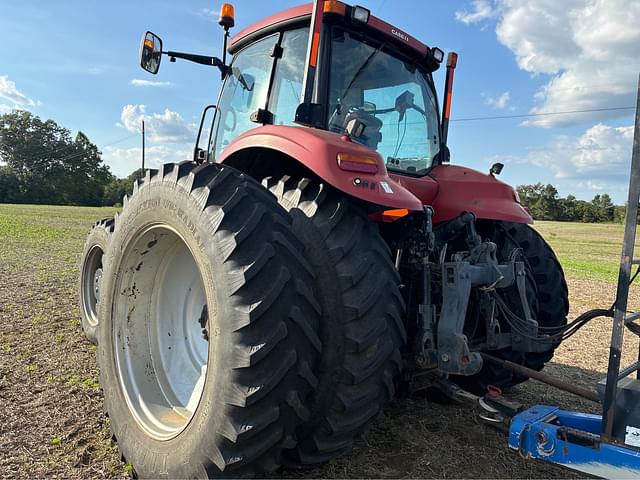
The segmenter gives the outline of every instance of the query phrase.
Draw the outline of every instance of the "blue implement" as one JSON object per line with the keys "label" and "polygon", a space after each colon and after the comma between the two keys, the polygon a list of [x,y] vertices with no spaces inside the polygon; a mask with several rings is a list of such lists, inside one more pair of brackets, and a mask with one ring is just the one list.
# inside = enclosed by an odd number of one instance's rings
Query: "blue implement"
{"label": "blue implement", "polygon": [[628,428],[624,444],[605,443],[599,436],[602,429],[602,416],[561,410],[559,407],[538,405],[530,408],[513,417],[509,431],[509,446],[518,451],[525,458],[534,458],[561,465],[579,471],[606,478],[640,478],[640,429]]}

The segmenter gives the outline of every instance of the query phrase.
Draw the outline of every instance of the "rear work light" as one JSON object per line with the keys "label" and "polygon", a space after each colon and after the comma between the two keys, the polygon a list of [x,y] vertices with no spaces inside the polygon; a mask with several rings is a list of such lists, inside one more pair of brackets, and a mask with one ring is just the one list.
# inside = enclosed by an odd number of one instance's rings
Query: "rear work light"
{"label": "rear work light", "polygon": [[378,172],[378,160],[374,157],[363,155],[359,155],[344,153],[338,153],[337,158],[337,163],[340,169],[349,171],[374,174]]}
{"label": "rear work light", "polygon": [[360,6],[352,6],[351,17],[352,19],[363,23],[367,23],[369,19],[370,15],[370,10]]}
{"label": "rear work light", "polygon": [[435,61],[439,63],[443,62],[444,56],[444,52],[440,49],[436,47],[435,47],[430,51],[432,51],[432,55]]}

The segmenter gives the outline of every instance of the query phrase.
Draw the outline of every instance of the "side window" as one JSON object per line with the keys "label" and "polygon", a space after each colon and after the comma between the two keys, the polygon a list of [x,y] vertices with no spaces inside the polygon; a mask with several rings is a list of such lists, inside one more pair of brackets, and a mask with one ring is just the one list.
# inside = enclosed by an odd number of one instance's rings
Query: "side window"
{"label": "side window", "polygon": [[260,108],[265,108],[273,60],[270,54],[273,47],[277,42],[279,35],[273,35],[257,42],[241,51],[234,57],[232,65],[232,72],[226,79],[218,106],[218,112],[216,116],[215,133],[213,137],[214,147],[214,158],[218,157],[224,148],[235,138],[246,131],[259,126],[250,120],[250,115]]}
{"label": "side window", "polygon": [[308,27],[285,32],[281,45],[283,49],[282,57],[277,61],[273,89],[270,101],[269,110],[274,116],[273,123],[277,125],[294,125],[295,113],[300,101],[309,30]]}

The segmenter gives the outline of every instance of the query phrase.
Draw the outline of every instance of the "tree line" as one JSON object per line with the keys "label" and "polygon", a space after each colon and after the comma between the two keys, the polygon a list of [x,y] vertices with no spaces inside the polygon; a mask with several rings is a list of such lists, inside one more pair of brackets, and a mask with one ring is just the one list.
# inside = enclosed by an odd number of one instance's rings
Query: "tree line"
{"label": "tree line", "polygon": [[624,222],[626,207],[614,205],[610,196],[606,193],[595,195],[591,201],[578,200],[575,196],[569,194],[566,198],[559,197],[557,189],[550,184],[537,183],[533,185],[521,185],[516,188],[522,205],[528,208],[534,219],[539,220],[554,220],[590,223],[609,222]]}
{"label": "tree line", "polygon": [[130,193],[134,181],[140,174],[139,170],[134,171],[129,177],[122,179],[115,177],[101,159],[101,153],[83,132],[79,132],[73,138],[71,132],[50,119],[45,121],[27,111],[17,110],[0,116],[0,203],[22,203],[99,206],[111,206],[120,202],[125,193]]}

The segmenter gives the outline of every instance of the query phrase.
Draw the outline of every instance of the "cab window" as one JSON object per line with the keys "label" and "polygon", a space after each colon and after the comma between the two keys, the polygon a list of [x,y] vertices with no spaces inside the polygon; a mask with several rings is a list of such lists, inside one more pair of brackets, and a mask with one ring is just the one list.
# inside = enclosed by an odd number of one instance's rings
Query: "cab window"
{"label": "cab window", "polygon": [[361,134],[353,139],[377,151],[385,159],[388,170],[413,175],[425,175],[428,171],[440,149],[438,111],[429,74],[420,70],[418,66],[397,55],[384,44],[376,44],[361,35],[336,27],[331,32],[331,64],[330,68],[328,129],[340,133],[355,119],[365,126]]}
{"label": "cab window", "polygon": [[282,49],[282,56],[277,62],[269,107],[269,111],[273,114],[273,124],[280,125],[294,125],[295,112],[300,102],[309,31],[308,27],[284,32],[281,45]]}
{"label": "cab window", "polygon": [[268,88],[273,62],[271,52],[278,40],[278,35],[272,35],[247,47],[235,55],[231,67],[233,72],[227,76],[220,98],[214,128],[215,135],[212,136],[214,145],[213,152],[214,158],[217,158],[227,145],[238,136],[246,131],[259,126],[250,120],[251,114],[260,109],[264,109],[267,101]]}

